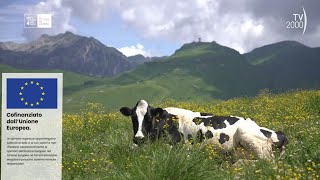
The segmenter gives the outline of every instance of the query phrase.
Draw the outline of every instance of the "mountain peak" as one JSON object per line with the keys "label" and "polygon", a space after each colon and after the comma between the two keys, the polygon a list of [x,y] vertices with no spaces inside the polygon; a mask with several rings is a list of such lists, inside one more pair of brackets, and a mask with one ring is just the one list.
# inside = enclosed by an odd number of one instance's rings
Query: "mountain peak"
{"label": "mountain peak", "polygon": [[309,47],[299,42],[290,40],[285,40],[287,41],[282,41],[272,44],[264,46],[261,47],[271,47],[282,48],[286,47],[284,48],[300,47]]}
{"label": "mountain peak", "polygon": [[76,35],[70,31],[67,31],[63,34],[68,35]]}
{"label": "mountain peak", "polygon": [[219,44],[214,41],[210,42],[193,42],[182,45],[183,46],[174,52],[173,56],[187,56],[191,54],[196,55],[201,55],[209,53],[222,53],[229,52],[233,51],[233,53],[239,53],[235,50],[230,48]]}
{"label": "mountain peak", "polygon": [[268,50],[279,51],[279,50],[284,48],[289,49],[296,47],[309,47],[299,42],[290,40],[285,40],[287,41],[281,41],[276,43],[263,46],[253,49],[251,52],[258,51],[261,49]]}
{"label": "mountain peak", "polygon": [[130,56],[127,58],[144,58],[146,57],[141,54],[137,54],[135,55]]}
{"label": "mountain peak", "polygon": [[250,52],[244,54],[246,58],[249,63],[255,65],[264,63],[274,59],[277,56],[291,52],[294,52],[306,49],[310,48],[309,47],[299,42],[295,41],[287,40],[288,41],[283,41],[272,44],[267,45],[254,49]]}
{"label": "mountain peak", "polygon": [[[112,76],[133,68],[134,67],[123,54],[113,47],[108,47],[92,37],[90,38],[74,34],[68,31],[67,32],[53,35],[42,34],[37,40],[23,44],[0,44],[0,50],[1,52],[0,60],[6,64],[13,64],[18,67],[33,68],[56,69],[60,69],[96,76]],[[5,52],[1,51],[3,49]]]}
{"label": "mountain peak", "polygon": [[40,39],[47,39],[47,40],[51,39],[51,40],[55,39],[68,38],[81,37],[81,36],[71,33],[73,32],[67,31],[64,33],[60,33],[56,35],[54,35],[42,34],[36,41]]}

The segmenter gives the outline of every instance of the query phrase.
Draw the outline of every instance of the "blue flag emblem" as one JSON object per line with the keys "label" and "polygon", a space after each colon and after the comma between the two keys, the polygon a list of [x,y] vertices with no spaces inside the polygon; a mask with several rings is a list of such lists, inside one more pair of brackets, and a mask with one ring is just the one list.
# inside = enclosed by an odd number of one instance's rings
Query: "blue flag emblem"
{"label": "blue flag emblem", "polygon": [[57,78],[38,78],[34,79],[28,78],[7,78],[7,108],[10,109],[57,109]]}

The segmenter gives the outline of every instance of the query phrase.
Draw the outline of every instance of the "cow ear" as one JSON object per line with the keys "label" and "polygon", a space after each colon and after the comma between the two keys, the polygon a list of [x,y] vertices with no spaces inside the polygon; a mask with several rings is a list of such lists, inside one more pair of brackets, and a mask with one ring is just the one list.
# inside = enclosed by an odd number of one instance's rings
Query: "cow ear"
{"label": "cow ear", "polygon": [[131,109],[127,107],[122,107],[120,110],[121,113],[125,116],[131,116],[132,114],[132,109]]}
{"label": "cow ear", "polygon": [[151,115],[154,116],[159,116],[160,115],[165,111],[161,108],[154,108],[156,109],[151,109]]}

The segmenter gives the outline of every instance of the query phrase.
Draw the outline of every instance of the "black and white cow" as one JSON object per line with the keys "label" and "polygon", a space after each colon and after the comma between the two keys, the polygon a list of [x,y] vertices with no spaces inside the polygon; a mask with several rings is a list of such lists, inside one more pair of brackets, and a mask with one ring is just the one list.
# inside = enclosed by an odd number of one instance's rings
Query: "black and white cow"
{"label": "black and white cow", "polygon": [[[166,109],[158,108],[154,108],[148,105],[148,104],[145,100],[141,100],[132,108],[126,107],[122,107],[120,110],[121,113],[126,116],[130,116],[132,121],[133,126],[134,136],[133,140],[135,144],[139,144],[143,143],[146,138],[153,140],[159,138],[163,135],[164,131],[164,127],[167,127],[167,123],[170,123],[171,121],[167,122],[167,119],[178,118],[183,121],[187,121],[192,123],[193,118],[200,117],[204,115],[209,115],[208,113],[204,113],[194,112],[189,110],[177,108],[164,108]],[[173,126],[173,123],[169,128],[169,134],[171,135],[173,142],[180,142],[181,138],[181,134],[188,134],[192,133],[189,129],[185,127],[185,122],[180,122],[181,126]],[[187,139],[185,137],[185,142]]]}
{"label": "black and white cow", "polygon": [[203,139],[208,143],[214,144],[218,145],[219,149],[225,152],[229,152],[236,148],[240,147],[244,148],[247,152],[251,152],[255,157],[262,159],[270,159],[274,157],[272,147],[280,148],[281,154],[283,154],[285,146],[288,142],[286,136],[280,131],[275,132],[275,131],[259,126],[253,121],[249,118],[245,119],[241,117],[229,116],[208,116],[204,117],[197,117],[192,120],[197,126]]}
{"label": "black and white cow", "polygon": [[167,131],[173,144],[182,141],[187,142],[190,137],[206,143],[216,144],[223,152],[229,152],[236,148],[241,147],[245,149],[246,151],[251,152],[258,158],[265,159],[269,159],[273,157],[272,147],[273,145],[282,150],[288,142],[284,134],[280,131],[276,132],[266,128],[258,126],[255,122],[250,119],[245,119],[240,117],[228,116],[214,116],[208,113],[195,112],[184,109],[171,107],[162,109],[163,108],[152,108],[146,101],[141,100],[132,108],[124,107],[119,110],[124,116],[131,116],[134,133],[134,142],[137,144],[143,143],[145,138],[152,140],[159,138]]}
{"label": "black and white cow", "polygon": [[158,116],[163,113],[163,109],[159,108],[153,108],[150,106],[148,104],[145,100],[140,100],[133,108],[125,107],[121,108],[120,111],[123,115],[128,116],[130,116],[132,121],[133,126],[134,136],[133,140],[135,144],[140,144],[144,142],[145,138],[150,138],[148,139],[153,140],[160,137],[161,136],[163,131],[162,128],[164,124],[164,121],[158,122],[160,121],[156,121],[155,117]]}

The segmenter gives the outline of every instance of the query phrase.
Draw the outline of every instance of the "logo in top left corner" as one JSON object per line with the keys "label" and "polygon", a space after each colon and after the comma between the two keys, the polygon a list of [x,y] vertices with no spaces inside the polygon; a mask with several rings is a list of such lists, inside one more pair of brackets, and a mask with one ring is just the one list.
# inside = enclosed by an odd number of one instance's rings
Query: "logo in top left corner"
{"label": "logo in top left corner", "polygon": [[24,27],[27,28],[51,28],[52,26],[52,15],[50,14],[24,14]]}
{"label": "logo in top left corner", "polygon": [[7,109],[57,109],[57,102],[58,98],[57,89],[57,79],[55,78],[7,78]]}

